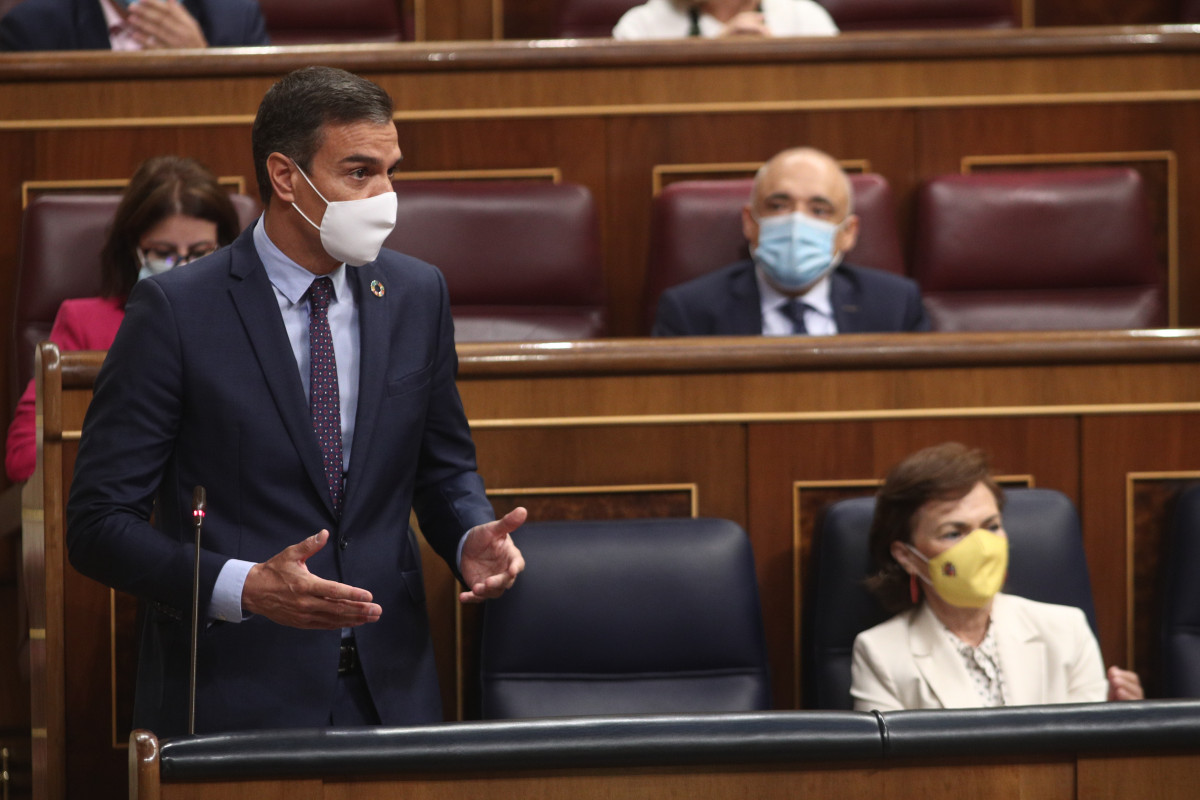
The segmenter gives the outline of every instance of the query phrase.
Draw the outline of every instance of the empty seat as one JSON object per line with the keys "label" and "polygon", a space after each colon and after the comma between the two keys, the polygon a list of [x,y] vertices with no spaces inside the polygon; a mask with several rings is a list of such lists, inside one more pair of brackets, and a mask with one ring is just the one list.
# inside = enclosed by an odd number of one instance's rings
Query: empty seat
{"label": "empty seat", "polygon": [[959,28],[1011,28],[1017,25],[1012,0],[818,0],[832,16],[842,31]]}
{"label": "empty seat", "polygon": [[1069,170],[994,172],[939,177],[926,182],[918,192],[912,276],[919,282],[934,329],[950,331],[979,330],[1118,329],[1157,327],[1167,324],[1165,268],[1159,263],[1141,175],[1128,167]]}
{"label": "empty seat", "polygon": [[736,523],[717,519],[666,518],[662,519],[528,523],[512,534],[528,565],[511,590],[485,606],[481,634],[482,716],[489,719],[608,714],[753,711],[770,709],[770,683],[754,562],[748,537]]}
{"label": "empty seat", "polygon": [[[862,582],[871,572],[868,538],[875,505],[874,496],[836,502],[822,514],[814,544],[804,623],[804,670],[807,707],[838,709],[852,709],[850,691],[853,642],[858,634],[889,618]],[[1007,489],[1003,516],[1010,549],[1008,577],[1003,591],[1035,600],[1082,608],[1094,632],[1096,621],[1078,515],[1071,500],[1059,492],[1041,489]]]}
{"label": "empty seat", "polygon": [[[60,305],[64,299],[97,296],[101,287],[100,252],[121,196],[116,192],[89,194],[47,194],[35,198],[24,211],[15,296],[13,360],[11,389],[14,401],[33,376],[33,355],[36,344],[47,338]],[[258,201],[245,195],[231,195],[243,227],[256,219],[260,209]]]}
{"label": "empty seat", "polygon": [[[683,181],[670,184],[654,200],[643,312],[646,331],[651,328],[660,295],[664,290],[750,256],[742,228],[742,209],[751,199],[752,178],[736,179]],[[854,194],[854,212],[860,219],[858,242],[845,261],[902,275],[905,271],[891,190],[887,180],[877,174],[851,174],[850,179]]]}
{"label": "empty seat", "polygon": [[641,4],[645,0],[560,0],[555,29],[555,35],[560,38],[597,38],[610,37],[614,27],[622,15],[631,8]]}
{"label": "empty seat", "polygon": [[388,42],[404,41],[407,37],[399,0],[271,0],[258,0],[272,45],[294,45],[320,43]]}
{"label": "empty seat", "polygon": [[464,181],[397,181],[398,222],[384,246],[421,258],[439,267],[446,277],[458,341],[578,340],[604,335],[607,329],[597,217],[592,194],[584,187],[564,182]]}
{"label": "empty seat", "polygon": [[1165,541],[1162,560],[1164,567],[1162,647],[1163,693],[1165,697],[1200,697],[1200,583],[1196,579],[1200,566],[1200,486],[1192,486],[1180,493]]}

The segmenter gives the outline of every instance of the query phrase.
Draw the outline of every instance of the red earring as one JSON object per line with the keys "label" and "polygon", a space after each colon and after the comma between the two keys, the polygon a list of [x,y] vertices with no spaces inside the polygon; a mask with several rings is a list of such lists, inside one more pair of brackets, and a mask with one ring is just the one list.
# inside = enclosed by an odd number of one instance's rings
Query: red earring
{"label": "red earring", "polygon": [[920,598],[917,577],[914,573],[910,573],[910,597],[913,605],[918,605]]}

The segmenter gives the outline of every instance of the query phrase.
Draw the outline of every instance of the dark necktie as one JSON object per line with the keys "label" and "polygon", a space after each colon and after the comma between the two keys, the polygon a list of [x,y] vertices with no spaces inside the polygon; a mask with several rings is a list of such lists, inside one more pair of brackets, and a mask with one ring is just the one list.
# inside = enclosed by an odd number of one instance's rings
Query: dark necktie
{"label": "dark necktie", "polygon": [[799,298],[791,298],[779,306],[781,313],[792,322],[793,329],[792,334],[806,334],[807,331],[804,319],[804,313],[807,307]]}
{"label": "dark necktie", "polygon": [[332,281],[327,276],[315,279],[308,292],[310,307],[309,329],[310,349],[310,410],[313,428],[322,450],[324,468],[334,508],[340,514],[343,490],[343,464],[339,389],[335,355],[327,311],[333,292]]}

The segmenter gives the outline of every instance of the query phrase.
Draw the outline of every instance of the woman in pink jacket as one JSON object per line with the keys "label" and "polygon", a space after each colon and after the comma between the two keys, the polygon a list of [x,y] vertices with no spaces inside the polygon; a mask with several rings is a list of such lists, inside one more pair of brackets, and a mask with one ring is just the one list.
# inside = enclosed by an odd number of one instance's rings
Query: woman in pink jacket
{"label": "woman in pink jacket", "polygon": [[[103,284],[101,296],[65,300],[57,312],[49,338],[63,350],[108,350],[123,319],[126,298],[135,281],[207,255],[236,238],[240,228],[237,214],[226,193],[209,170],[192,159],[164,155],[146,160],[134,174],[119,204],[100,255]],[[5,465],[8,478],[14,482],[26,481],[36,467],[35,386],[31,380],[19,401],[7,438]]]}

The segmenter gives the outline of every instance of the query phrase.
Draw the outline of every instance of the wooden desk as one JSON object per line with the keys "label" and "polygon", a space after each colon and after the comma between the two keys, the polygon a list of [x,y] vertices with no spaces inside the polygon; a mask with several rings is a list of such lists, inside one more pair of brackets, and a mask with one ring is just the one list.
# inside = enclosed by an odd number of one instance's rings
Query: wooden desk
{"label": "wooden desk", "polygon": [[[804,590],[813,523],[824,504],[871,491],[889,466],[922,446],[954,438],[989,450],[998,473],[1014,482],[1061,490],[1080,508],[1104,659],[1141,671],[1152,697],[1157,689],[1157,577],[1165,510],[1181,485],[1200,479],[1200,370],[1200,330],[1072,334],[844,336],[820,339],[610,340],[580,343],[460,346],[459,386],[476,440],[481,471],[498,510],[522,503],[538,518],[698,515],[732,518],[748,530],[756,555],[777,709],[801,706],[802,665],[799,658]],[[60,797],[102,785],[122,786],[134,664],[131,602],[76,574],[64,561],[62,512],[81,420],[102,354],[58,353],[43,349],[43,468],[28,496],[25,567],[31,602],[34,666],[33,711],[40,797]],[[459,607],[449,570],[426,553],[426,586],[446,709],[453,719],[475,716],[475,609]]]}
{"label": "wooden desk", "polygon": [[[847,35],[834,38],[735,42],[620,43],[608,41],[542,41],[267,48],[181,55],[102,53],[0,54],[0,200],[0,295],[13,296],[22,196],[126,179],[145,156],[166,152],[188,153],[255,193],[248,132],[261,96],[273,81],[290,69],[317,62],[355,70],[381,83],[395,98],[406,177],[493,177],[573,181],[589,187],[598,201],[612,332],[622,336],[639,334],[651,203],[655,187],[680,178],[744,175],[778,150],[802,143],[826,149],[853,166],[886,175],[898,199],[901,230],[912,224],[912,190],[927,176],[971,170],[1104,163],[1131,164],[1147,176],[1163,262],[1177,278],[1171,292],[1181,325],[1200,325],[1200,226],[1181,224],[1200,217],[1200,35],[1191,28],[1140,27]],[[9,329],[12,311],[0,309],[0,328]],[[13,356],[3,352],[0,373]]]}
{"label": "wooden desk", "polygon": [[843,712],[573,718],[377,730],[269,731],[158,742],[149,731],[135,732],[130,749],[131,798],[173,800],[240,797],[368,798],[489,796],[555,798],[676,797],[730,798],[873,797],[928,799],[1037,797],[1053,800],[1141,797],[1152,783],[1155,798],[1193,797],[1200,721],[1195,702],[1183,704],[1114,704],[878,714]]}

